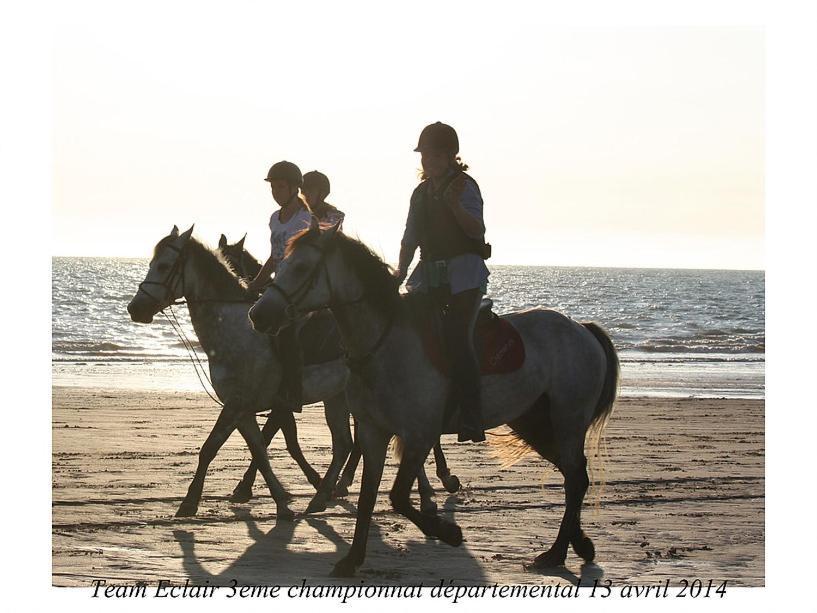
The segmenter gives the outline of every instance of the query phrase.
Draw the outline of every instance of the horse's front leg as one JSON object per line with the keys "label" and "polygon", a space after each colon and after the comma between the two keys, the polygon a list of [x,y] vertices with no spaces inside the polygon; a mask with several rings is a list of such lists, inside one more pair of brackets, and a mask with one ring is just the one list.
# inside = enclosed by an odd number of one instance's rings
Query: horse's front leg
{"label": "horse's front leg", "polygon": [[[258,467],[252,459],[242,479],[235,488],[230,498],[230,502],[241,503],[249,501],[252,497],[252,489],[256,476]],[[271,411],[261,431],[266,447],[268,447],[281,426],[285,413],[281,412]]]}
{"label": "horse's front leg", "polygon": [[222,410],[208,437],[200,450],[197,469],[186,495],[176,513],[176,517],[188,517],[196,514],[201,497],[205,478],[208,467],[224,443],[236,428],[238,417],[232,409],[226,406]]}
{"label": "horse's front leg", "polygon": [[288,506],[290,496],[275,476],[270,465],[264,440],[253,413],[245,413],[239,418],[237,426],[250,449],[253,459],[264,477],[271,494],[277,505],[277,517],[284,519],[294,518],[294,514]]}
{"label": "horse's front leg", "polygon": [[339,577],[348,577],[353,576],[356,570],[362,563],[365,557],[368,534],[379,485],[382,477],[388,443],[391,437],[371,423],[361,421],[358,428],[358,441],[362,452],[364,465],[361,487],[357,509],[357,516],[353,541],[352,545],[348,553],[333,567],[332,576]]}
{"label": "horse's front leg", "polygon": [[403,515],[415,524],[427,536],[437,538],[452,546],[459,546],[462,542],[462,532],[459,526],[434,514],[422,513],[413,507],[410,500],[410,490],[415,477],[421,474],[423,465],[431,447],[430,443],[426,446],[404,440],[404,447],[401,461],[390,496],[394,510]]}
{"label": "horse's front leg", "polygon": [[343,392],[324,401],[325,415],[326,421],[331,433],[332,443],[332,460],[315,495],[309,504],[305,512],[310,513],[323,511],[327,508],[327,504],[344,463],[349,455],[352,448],[352,438],[349,426],[349,413],[345,401]]}

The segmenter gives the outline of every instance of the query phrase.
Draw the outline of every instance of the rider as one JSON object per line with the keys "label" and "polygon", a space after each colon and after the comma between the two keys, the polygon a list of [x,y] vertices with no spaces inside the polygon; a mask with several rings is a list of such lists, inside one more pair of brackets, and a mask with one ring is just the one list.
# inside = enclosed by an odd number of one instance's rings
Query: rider
{"label": "rider", "polygon": [[[281,161],[272,165],[265,180],[269,182],[273,198],[281,208],[271,214],[269,225],[271,236],[271,254],[255,278],[248,283],[247,289],[251,292],[258,292],[267,284],[283,258],[288,240],[302,230],[309,228],[311,220],[311,212],[299,193],[299,189],[303,184],[303,179],[300,169],[293,162]],[[282,390],[285,395],[285,401],[293,411],[300,412],[302,405],[302,358],[295,325],[289,325],[278,334],[278,344],[282,361],[283,373]]]}
{"label": "rider", "polygon": [[481,411],[479,365],[473,342],[473,334],[482,295],[486,292],[489,272],[483,260],[490,255],[484,242],[483,203],[478,185],[465,171],[469,167],[460,160],[458,135],[451,126],[436,121],[422,130],[416,150],[420,152],[422,165],[421,182],[413,192],[395,276],[400,282],[404,281],[418,245],[421,253],[419,263],[406,283],[407,290],[430,293],[441,308],[447,307],[444,317],[444,327],[452,368],[452,378],[460,409],[459,441],[485,441]]}
{"label": "rider", "polygon": [[324,174],[316,170],[304,173],[302,192],[305,199],[311,211],[318,219],[320,223],[333,226],[343,222],[345,215],[344,213],[325,201],[330,192],[330,183],[328,177]]}

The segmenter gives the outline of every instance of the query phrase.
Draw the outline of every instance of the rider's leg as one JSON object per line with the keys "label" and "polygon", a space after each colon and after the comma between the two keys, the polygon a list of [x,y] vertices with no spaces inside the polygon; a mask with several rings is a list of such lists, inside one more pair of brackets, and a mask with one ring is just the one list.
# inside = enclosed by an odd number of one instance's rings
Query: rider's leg
{"label": "rider's leg", "polygon": [[473,340],[473,335],[481,299],[481,292],[479,287],[452,295],[449,299],[445,322],[448,346],[451,359],[453,383],[458,389],[458,396],[460,407],[460,428],[459,441],[485,441],[481,412],[480,389],[480,371]]}

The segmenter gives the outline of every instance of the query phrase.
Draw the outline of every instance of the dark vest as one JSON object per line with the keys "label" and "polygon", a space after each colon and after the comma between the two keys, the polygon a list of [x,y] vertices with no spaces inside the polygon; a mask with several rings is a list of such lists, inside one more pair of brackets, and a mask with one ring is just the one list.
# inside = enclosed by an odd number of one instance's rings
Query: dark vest
{"label": "dark vest", "polygon": [[[417,187],[413,196],[417,200],[419,228],[419,241],[422,261],[446,260],[467,253],[472,253],[483,256],[483,240],[470,238],[462,230],[453,213],[443,199],[443,194],[452,181],[462,174],[466,176],[467,180],[474,181],[471,177],[460,171],[449,177],[438,191],[434,190],[431,180],[426,180]],[[479,188],[474,180],[478,194]]]}

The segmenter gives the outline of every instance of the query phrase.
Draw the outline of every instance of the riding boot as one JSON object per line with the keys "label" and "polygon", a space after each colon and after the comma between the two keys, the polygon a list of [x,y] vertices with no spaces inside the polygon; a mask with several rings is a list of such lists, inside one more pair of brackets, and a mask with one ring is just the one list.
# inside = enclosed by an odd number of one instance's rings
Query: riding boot
{"label": "riding boot", "polygon": [[479,364],[473,342],[473,333],[482,293],[475,289],[450,296],[446,320],[447,341],[452,368],[451,373],[456,396],[459,402],[460,411],[459,442],[467,441],[480,442],[485,440],[481,408]]}
{"label": "riding boot", "polygon": [[299,341],[297,327],[293,324],[282,329],[278,335],[279,356],[282,366],[281,396],[289,409],[294,412],[301,412],[303,404],[303,359]]}

